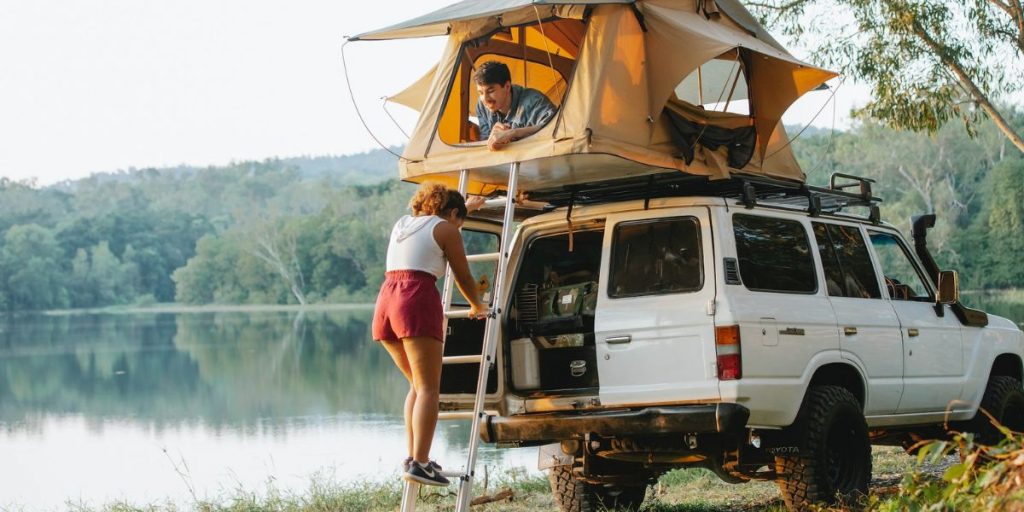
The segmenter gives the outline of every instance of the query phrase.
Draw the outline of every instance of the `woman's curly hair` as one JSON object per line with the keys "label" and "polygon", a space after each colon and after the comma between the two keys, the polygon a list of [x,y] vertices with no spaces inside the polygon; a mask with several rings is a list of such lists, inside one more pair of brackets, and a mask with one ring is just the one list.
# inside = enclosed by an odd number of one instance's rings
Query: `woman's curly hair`
{"label": "woman's curly hair", "polygon": [[438,215],[444,217],[450,214],[453,209],[458,211],[458,218],[465,218],[468,212],[465,203],[465,199],[458,191],[450,189],[442,184],[434,182],[424,182],[419,188],[410,201],[409,206],[415,216],[427,215]]}

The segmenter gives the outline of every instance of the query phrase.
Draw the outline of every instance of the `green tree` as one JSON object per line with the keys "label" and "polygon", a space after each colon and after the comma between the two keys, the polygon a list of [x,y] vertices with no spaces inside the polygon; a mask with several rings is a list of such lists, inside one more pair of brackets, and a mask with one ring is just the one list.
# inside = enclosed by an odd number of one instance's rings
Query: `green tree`
{"label": "green tree", "polygon": [[1021,90],[1024,52],[1024,4],[1019,0],[967,0],[961,2],[942,0],[763,0],[748,3],[768,27],[778,29],[798,42],[808,37],[819,46],[812,59],[822,66],[835,68],[872,86],[872,99],[858,113],[878,119],[897,129],[936,132],[950,119],[961,118],[969,127],[982,114],[990,119],[1013,145],[1024,152],[1024,138],[1011,117],[1014,112],[998,103],[1010,93]]}
{"label": "green tree", "polygon": [[1024,253],[1024,173],[1024,159],[1017,158],[1004,161],[989,173],[985,185],[987,198],[986,206],[972,230],[974,235],[965,240],[978,244],[976,254],[980,261],[974,272],[973,278],[985,286],[1002,287],[1019,287],[1024,285],[1024,265],[1019,264]]}
{"label": "green tree", "polygon": [[52,232],[44,227],[33,224],[12,226],[4,236],[3,248],[0,252],[0,276],[5,276],[6,294],[10,309],[30,309],[34,310],[67,307],[69,300],[68,293],[63,284],[63,277],[60,265],[61,252]]}

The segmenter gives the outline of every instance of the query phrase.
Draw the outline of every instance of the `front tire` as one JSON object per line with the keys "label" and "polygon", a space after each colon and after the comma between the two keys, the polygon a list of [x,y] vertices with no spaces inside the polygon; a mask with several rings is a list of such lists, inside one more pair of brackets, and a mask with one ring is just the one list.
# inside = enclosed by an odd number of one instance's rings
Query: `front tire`
{"label": "front tire", "polygon": [[573,475],[572,466],[565,465],[552,467],[549,471],[549,482],[557,505],[562,512],[595,512],[607,510],[638,511],[643,503],[647,489],[647,485],[625,485],[605,486],[587,483],[578,479]]}
{"label": "front tire", "polygon": [[999,444],[1005,437],[986,415],[982,413],[981,409],[985,410],[1002,425],[1016,432],[1024,432],[1024,390],[1019,380],[1008,376],[994,376],[989,380],[978,411],[973,419],[967,422],[963,430],[974,433],[976,441],[980,444],[990,446]]}
{"label": "front tire", "polygon": [[779,475],[778,486],[789,510],[812,510],[821,504],[852,503],[867,493],[871,476],[872,458],[866,422],[860,404],[848,390],[837,386],[817,386],[810,389],[790,432],[797,446],[797,452],[776,456],[776,470]]}

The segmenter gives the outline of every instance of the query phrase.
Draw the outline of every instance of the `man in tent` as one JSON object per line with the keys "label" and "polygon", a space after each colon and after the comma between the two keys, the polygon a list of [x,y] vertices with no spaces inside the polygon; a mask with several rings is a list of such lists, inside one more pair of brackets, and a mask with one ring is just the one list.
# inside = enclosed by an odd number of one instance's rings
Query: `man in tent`
{"label": "man in tent", "polygon": [[489,61],[482,64],[474,74],[479,100],[477,104],[477,113],[481,140],[487,140],[490,150],[501,149],[510,142],[524,138],[536,132],[555,115],[556,108],[544,94],[534,89],[512,84],[509,68],[503,63],[496,61]]}

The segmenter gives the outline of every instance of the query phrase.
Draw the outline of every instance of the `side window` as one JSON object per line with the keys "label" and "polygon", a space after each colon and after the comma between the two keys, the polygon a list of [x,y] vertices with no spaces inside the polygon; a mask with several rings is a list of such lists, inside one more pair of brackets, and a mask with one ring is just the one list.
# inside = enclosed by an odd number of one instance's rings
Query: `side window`
{"label": "side window", "polygon": [[[463,229],[461,232],[467,255],[493,253],[499,251],[499,236],[493,233]],[[489,301],[493,292],[496,263],[492,262],[471,262],[469,266],[473,276],[477,278],[478,286],[482,291],[481,295],[485,301]],[[468,306],[468,302],[455,285],[453,289],[453,304]],[[438,279],[438,283],[443,282]]]}
{"label": "side window", "polygon": [[614,231],[609,286],[609,296],[615,298],[676,293],[700,290],[703,285],[700,226],[696,218],[690,217],[618,223]]}
{"label": "side window", "polygon": [[891,298],[897,300],[932,300],[929,291],[906,249],[896,236],[888,233],[872,232],[869,235],[883,273],[888,293]]}
{"label": "side window", "polygon": [[818,223],[812,223],[826,278],[826,287],[830,296],[838,296],[858,298],[881,298],[877,278],[871,262],[867,247],[859,229],[855,227]]}
{"label": "side window", "polygon": [[794,293],[814,293],[817,289],[814,265],[806,232],[802,224],[793,220],[737,214],[733,218],[734,232],[741,279],[749,290]]}

